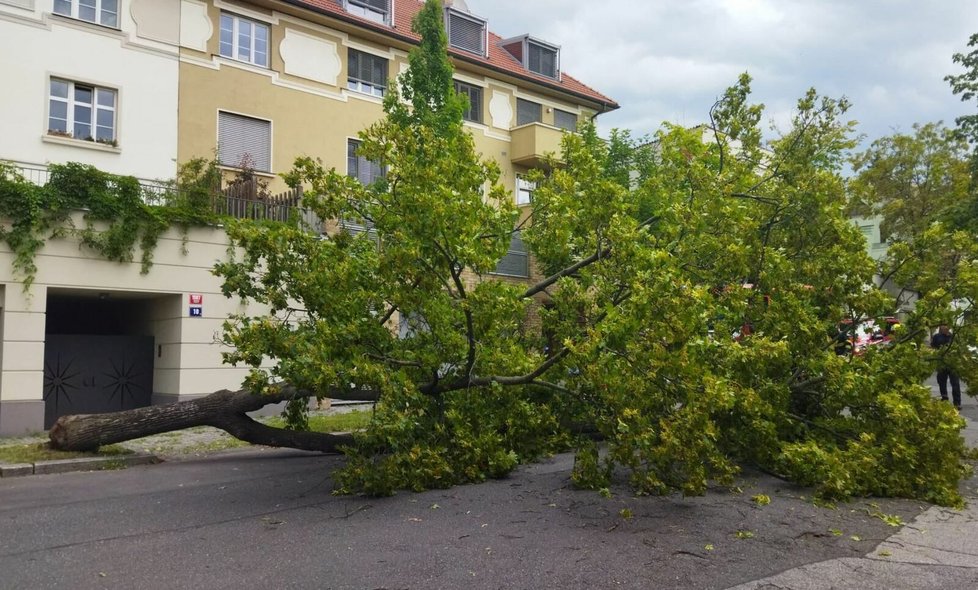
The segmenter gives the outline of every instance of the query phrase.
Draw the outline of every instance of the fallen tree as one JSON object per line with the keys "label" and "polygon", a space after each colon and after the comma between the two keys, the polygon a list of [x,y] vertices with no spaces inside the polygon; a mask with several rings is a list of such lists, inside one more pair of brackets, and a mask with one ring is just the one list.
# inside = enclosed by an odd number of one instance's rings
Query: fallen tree
{"label": "fallen tree", "polygon": [[[396,490],[442,487],[503,476],[519,464],[564,448],[578,451],[572,478],[578,486],[602,489],[624,468],[636,493],[703,493],[709,480],[731,484],[742,461],[809,486],[827,500],[862,495],[915,497],[947,505],[961,504],[957,485],[965,472],[962,421],[947,404],[935,403],[921,383],[933,372],[933,358],[922,340],[928,326],[949,316],[950,299],[978,301],[978,256],[954,257],[951,276],[928,272],[938,262],[915,258],[906,264],[926,276],[925,295],[888,348],[836,355],[838,327],[893,313],[894,298],[872,286],[875,267],[859,231],[845,215],[846,183],[839,172],[854,145],[853,124],[843,119],[849,103],[807,92],[782,137],[762,143],[762,105],[750,104],[750,78],[744,75],[711,110],[713,132],[666,125],[651,144],[616,134],[604,142],[586,120],[577,134],[564,134],[560,162],[553,161],[548,175],[534,173],[533,207],[519,212],[495,162],[481,160],[461,119],[465,106],[454,92],[440,3],[429,0],[420,14],[421,47],[410,56],[410,67],[384,98],[386,117],[363,132],[357,153],[388,174],[367,186],[309,158],[300,159],[287,179],[304,187],[304,204],[321,219],[343,219],[370,231],[314,234],[289,224],[228,223],[227,231],[241,255],[215,266],[226,294],[267,312],[230,317],[224,327],[225,362],[251,368],[242,407],[279,398],[275,383],[290,383],[299,391],[327,392],[338,383],[377,392],[376,412],[333,477],[342,491],[389,495]],[[213,406],[188,413],[250,440],[273,439],[240,413]],[[497,262],[525,243],[534,263],[526,281],[501,279]],[[162,408],[134,415],[142,432],[191,424]],[[605,452],[567,425],[591,424],[606,442]],[[74,420],[92,446],[102,416]],[[136,431],[121,415],[104,423],[122,437]],[[978,344],[978,331],[961,329],[953,347]],[[291,416],[301,423],[301,404],[291,405]],[[224,393],[215,400],[232,403],[236,394]],[[284,435],[278,441],[308,443]]]}
{"label": "fallen tree", "polygon": [[[304,401],[315,396],[312,392],[300,390],[291,386],[279,386],[262,395],[244,389],[236,391],[221,390],[200,398],[164,405],[152,406],[111,413],[88,415],[70,415],[59,418],[48,433],[52,448],[68,451],[90,451],[102,446],[160,433],[200,426],[210,426],[222,429],[238,439],[254,444],[332,453],[339,452],[339,448],[352,442],[351,434],[330,434],[271,427],[251,418],[246,414],[275,403]],[[364,399],[365,393],[357,392],[357,399]]]}

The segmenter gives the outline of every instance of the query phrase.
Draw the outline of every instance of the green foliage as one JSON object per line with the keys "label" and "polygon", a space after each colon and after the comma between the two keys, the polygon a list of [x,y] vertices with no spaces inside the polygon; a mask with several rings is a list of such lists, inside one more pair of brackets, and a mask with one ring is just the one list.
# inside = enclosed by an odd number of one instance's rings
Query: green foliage
{"label": "green foliage", "polygon": [[948,219],[961,219],[971,181],[967,157],[967,144],[957,133],[939,124],[930,123],[913,126],[913,134],[897,134],[875,140],[869,149],[853,158],[853,171],[858,174],[851,184],[852,198],[850,206],[855,213],[882,216],[881,235],[882,240],[906,240],[923,233],[932,223],[944,217]]}
{"label": "green foliage", "polygon": [[[961,101],[971,101],[978,98],[978,33],[971,35],[967,46],[973,48],[969,53],[955,53],[952,58],[953,62],[966,69],[963,73],[955,75],[949,75],[944,78],[951,85],[952,91],[955,95],[960,95]],[[978,150],[978,114],[960,116],[956,122],[963,133]]]}
{"label": "green foliage", "polygon": [[[161,194],[142,186],[135,178],[110,174],[88,165],[73,163],[50,165],[48,182],[41,186],[24,179],[12,164],[0,162],[0,218],[9,220],[9,227],[0,226],[0,236],[14,252],[14,268],[22,277],[25,291],[29,291],[37,270],[34,261],[37,253],[48,238],[70,234],[77,235],[85,246],[110,261],[132,262],[138,244],[143,274],[152,266],[152,256],[159,236],[170,226],[211,223],[218,219],[210,212],[214,185],[219,187],[219,176],[215,163],[198,159],[184,165],[176,182]],[[84,210],[85,227],[75,228],[69,216],[72,210]]]}
{"label": "green foliage", "polygon": [[[516,216],[511,197],[499,186],[497,165],[479,160],[455,103],[438,2],[428,2],[415,27],[425,41],[412,54],[404,85],[385,99],[386,118],[362,132],[360,154],[386,167],[388,177],[367,187],[310,159],[299,159],[289,179],[306,187],[307,202],[322,219],[354,219],[371,226],[372,232],[335,231],[322,238],[285,225],[232,224],[228,230],[244,256],[217,266],[226,294],[269,306],[265,316],[231,318],[226,325],[227,361],[252,367],[249,383],[257,388],[279,379],[326,394],[338,387],[378,392],[376,417],[347,452],[349,462],[336,476],[342,491],[389,495],[398,489],[435,488],[503,476],[518,464],[577,442],[574,485],[605,491],[623,470],[636,492],[702,494],[710,481],[730,486],[742,462],[812,485],[826,499],[872,494],[917,497],[952,506],[960,502],[956,485],[964,473],[961,421],[920,387],[932,363],[914,322],[892,347],[858,356],[836,356],[832,335],[844,320],[878,316],[893,309],[893,297],[873,287],[874,265],[847,214],[848,195],[841,171],[854,144],[853,124],[844,119],[849,103],[808,92],[800,99],[789,129],[766,144],[759,128],[764,109],[750,103],[750,78],[744,75],[713,109],[714,130],[665,126],[646,148],[622,132],[603,142],[589,123],[563,138],[561,165],[537,175],[532,220],[521,232],[546,280],[519,285],[488,276],[506,251]],[[915,261],[929,318],[947,311],[950,286],[935,259]],[[956,277],[977,276],[965,260],[943,261],[957,267]],[[581,432],[602,435],[602,451]]]}

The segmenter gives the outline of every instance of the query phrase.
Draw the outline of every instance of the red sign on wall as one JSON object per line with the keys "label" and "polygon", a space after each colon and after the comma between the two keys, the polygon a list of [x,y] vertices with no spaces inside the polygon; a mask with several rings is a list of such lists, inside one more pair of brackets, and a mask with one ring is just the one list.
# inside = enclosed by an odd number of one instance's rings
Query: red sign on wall
{"label": "red sign on wall", "polygon": [[193,294],[189,294],[189,303],[192,305],[201,305],[203,300],[203,294],[195,294],[191,293]]}

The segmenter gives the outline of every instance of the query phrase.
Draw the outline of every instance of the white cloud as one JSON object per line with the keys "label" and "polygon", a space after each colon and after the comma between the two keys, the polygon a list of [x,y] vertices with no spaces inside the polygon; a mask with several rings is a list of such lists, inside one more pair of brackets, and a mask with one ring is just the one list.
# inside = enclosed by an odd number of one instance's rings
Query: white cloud
{"label": "white cloud", "polygon": [[654,131],[662,120],[703,122],[715,98],[745,70],[755,77],[755,98],[769,106],[768,116],[784,126],[796,101],[811,85],[829,96],[847,95],[853,103],[852,117],[861,122],[860,131],[873,138],[890,132],[891,128],[909,129],[914,122],[946,120],[975,109],[952,96],[943,76],[955,71],[950,54],[964,50],[968,37],[978,30],[978,3],[971,0],[942,0],[936,3],[913,0],[594,0],[466,0],[472,12],[488,18],[492,30],[506,37],[528,32],[561,46],[562,69],[618,101],[623,108],[599,118],[600,128],[625,127],[638,134]]}

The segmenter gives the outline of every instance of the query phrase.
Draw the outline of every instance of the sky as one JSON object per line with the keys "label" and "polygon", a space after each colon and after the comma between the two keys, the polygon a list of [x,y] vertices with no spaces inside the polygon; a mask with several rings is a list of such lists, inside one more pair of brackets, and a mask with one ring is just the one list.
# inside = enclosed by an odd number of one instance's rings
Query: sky
{"label": "sky", "polygon": [[766,104],[766,122],[785,129],[798,99],[812,86],[821,94],[837,98],[845,95],[853,104],[848,116],[857,121],[865,143],[895,132],[912,133],[912,124],[942,120],[950,126],[956,116],[975,113],[975,103],[964,103],[952,94],[944,76],[962,71],[951,59],[954,52],[966,52],[969,37],[978,31],[978,0],[465,0],[471,12],[488,20],[490,30],[506,38],[526,33],[561,47],[561,69],[620,103],[621,109],[597,118],[602,134],[614,127],[631,130],[637,136],[656,131],[663,121],[691,125],[707,122],[710,105],[746,70],[753,78],[754,101]]}

